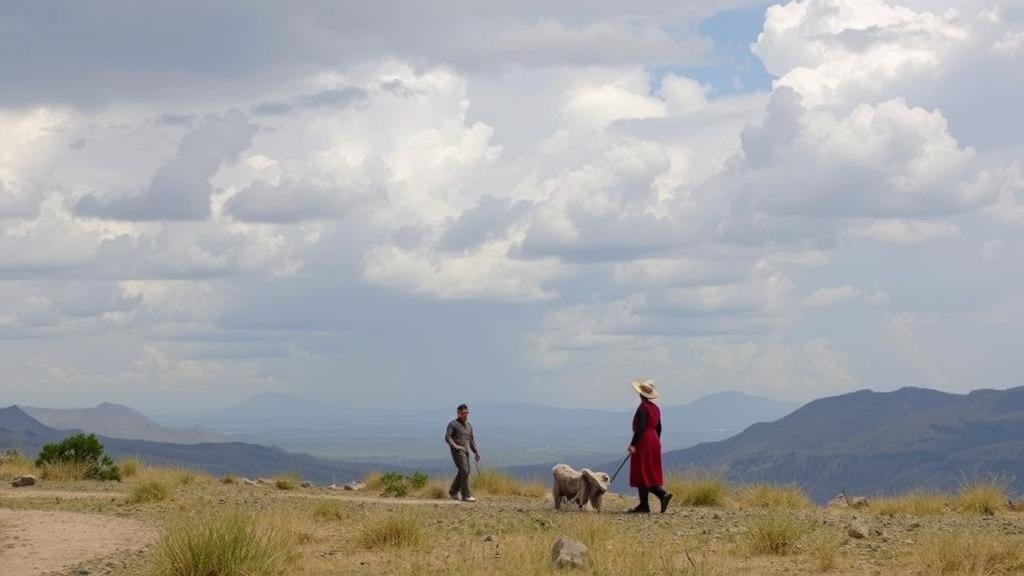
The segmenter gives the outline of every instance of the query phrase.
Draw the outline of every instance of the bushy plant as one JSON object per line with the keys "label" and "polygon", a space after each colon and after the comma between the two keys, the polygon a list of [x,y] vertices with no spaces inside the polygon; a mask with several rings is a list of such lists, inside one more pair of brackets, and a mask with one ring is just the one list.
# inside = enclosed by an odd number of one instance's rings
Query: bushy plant
{"label": "bushy plant", "polygon": [[807,524],[797,517],[785,514],[775,513],[755,520],[748,525],[748,530],[745,534],[748,551],[753,555],[787,555],[795,550],[796,543],[808,530]]}
{"label": "bushy plant", "polygon": [[109,456],[103,453],[103,446],[94,434],[79,434],[66,438],[60,442],[45,445],[37,458],[36,465],[44,469],[48,465],[73,464],[81,464],[87,468],[86,477],[90,479],[120,481],[121,475],[117,466]]}
{"label": "bushy plant", "polygon": [[666,488],[675,495],[675,501],[682,505],[693,506],[722,506],[729,492],[729,487],[719,472],[703,470],[693,470],[688,472],[670,474],[666,483]]}
{"label": "bushy plant", "polygon": [[359,535],[359,540],[362,546],[369,549],[377,549],[407,547],[415,547],[424,543],[427,538],[420,515],[410,511],[404,511],[377,518],[371,518],[363,526]]}
{"label": "bushy plant", "polygon": [[417,490],[421,489],[426,486],[429,480],[429,476],[421,472],[417,471],[409,478],[409,482],[410,486],[413,490]]}
{"label": "bushy plant", "polygon": [[134,486],[131,491],[128,500],[132,503],[139,503],[158,502],[166,500],[170,494],[170,490],[166,484],[158,480],[143,480]]}
{"label": "bushy plant", "polygon": [[400,473],[390,472],[383,475],[381,479],[383,494],[387,496],[398,497],[403,497],[409,494],[409,480]]}

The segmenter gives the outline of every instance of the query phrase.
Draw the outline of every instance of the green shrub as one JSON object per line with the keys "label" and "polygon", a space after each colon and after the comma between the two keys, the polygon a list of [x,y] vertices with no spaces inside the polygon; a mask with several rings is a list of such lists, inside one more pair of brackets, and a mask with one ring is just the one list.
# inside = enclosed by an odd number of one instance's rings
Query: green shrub
{"label": "green shrub", "polygon": [[409,482],[410,486],[413,490],[417,490],[421,489],[426,486],[429,480],[429,476],[421,472],[417,471],[409,478]]}
{"label": "green shrub", "polygon": [[86,477],[90,479],[120,481],[121,477],[120,471],[111,458],[103,453],[103,447],[94,434],[79,434],[66,438],[61,442],[44,445],[35,464],[44,470],[47,465],[80,464],[87,468]]}
{"label": "green shrub", "polygon": [[403,497],[409,494],[409,480],[399,473],[391,472],[381,476],[382,489],[385,496],[398,497]]}
{"label": "green shrub", "polygon": [[299,487],[301,479],[297,473],[288,473],[277,477],[274,481],[275,487],[280,490],[292,490]]}

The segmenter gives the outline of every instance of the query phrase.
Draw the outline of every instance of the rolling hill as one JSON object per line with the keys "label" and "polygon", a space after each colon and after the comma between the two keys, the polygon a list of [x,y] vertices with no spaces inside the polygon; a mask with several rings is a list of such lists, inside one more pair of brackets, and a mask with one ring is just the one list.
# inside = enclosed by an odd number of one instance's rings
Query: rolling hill
{"label": "rolling hill", "polygon": [[[322,483],[333,481],[342,482],[358,479],[377,466],[356,462],[341,462],[288,452],[277,448],[241,442],[182,444],[120,439],[98,435],[107,453],[116,458],[134,456],[152,464],[189,467],[215,474],[231,474],[252,476],[269,475],[292,471],[311,481]],[[0,450],[15,448],[27,454],[34,455],[47,443],[59,441],[78,430],[59,430],[43,425],[17,406],[0,409]]]}
{"label": "rolling hill", "polygon": [[141,413],[127,406],[105,402],[91,408],[77,409],[56,409],[33,407],[23,407],[24,412],[45,425],[60,430],[76,429],[112,438],[170,443],[193,444],[209,442],[222,442],[226,440],[225,436],[195,428],[171,428],[162,426]]}
{"label": "rolling hill", "polygon": [[910,387],[883,393],[866,390],[815,400],[776,422],[755,424],[731,438],[664,453],[665,469],[694,467],[720,469],[733,481],[793,482],[804,487],[816,500],[824,500],[843,490],[858,494],[891,493],[913,488],[952,489],[966,479],[996,475],[1006,480],[1015,494],[1024,490],[1024,387],[1005,390],[979,390],[963,395]]}

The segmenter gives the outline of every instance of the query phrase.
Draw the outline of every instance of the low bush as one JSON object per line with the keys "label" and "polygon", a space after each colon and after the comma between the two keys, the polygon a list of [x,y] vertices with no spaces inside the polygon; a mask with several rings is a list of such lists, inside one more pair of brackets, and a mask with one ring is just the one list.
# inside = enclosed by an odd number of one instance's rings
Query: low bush
{"label": "low bush", "polygon": [[41,477],[48,480],[60,482],[69,482],[85,480],[92,478],[93,471],[93,467],[90,463],[84,462],[71,461],[69,462],[57,462],[47,463],[40,466],[41,473]]}
{"label": "low bush", "polygon": [[350,518],[352,514],[350,507],[346,504],[335,499],[330,500],[324,500],[317,503],[312,510],[313,516],[320,519],[332,521],[342,520],[346,520]]}
{"label": "low bush", "polygon": [[808,552],[812,559],[816,570],[820,572],[829,572],[839,567],[840,550],[843,540],[843,538],[841,534],[833,530],[821,530],[810,537],[808,544]]}
{"label": "low bush", "polygon": [[274,480],[274,486],[280,490],[293,490],[299,487],[301,480],[300,476],[295,473],[288,473],[276,477]]}
{"label": "low bush", "polygon": [[390,472],[383,475],[381,478],[382,491],[383,495],[391,497],[403,497],[409,494],[409,481],[400,473]]}
{"label": "low bush", "polygon": [[922,541],[915,551],[912,560],[919,574],[939,576],[968,575],[1016,575],[1024,573],[1024,538],[995,533],[988,534],[973,532],[934,535]]}
{"label": "low bush", "polygon": [[766,483],[746,484],[738,489],[736,495],[736,502],[742,506],[755,508],[793,510],[810,508],[814,504],[803,490],[794,484],[785,484],[779,485]]}
{"label": "low bush", "polygon": [[38,475],[40,472],[33,463],[32,461],[23,455],[17,449],[9,449],[0,456],[0,479],[8,480],[14,478],[24,475]]}
{"label": "low bush", "polygon": [[438,481],[430,481],[422,490],[422,496],[426,498],[439,500],[447,498],[449,496],[448,491],[448,486],[445,485]]}
{"label": "low bush", "polygon": [[966,480],[961,484],[953,502],[955,508],[964,512],[986,515],[994,515],[1005,508],[1008,500],[1007,488],[1008,482],[996,477],[990,478],[977,478]]}
{"label": "low bush", "polygon": [[123,479],[131,478],[139,474],[143,467],[142,463],[138,458],[132,457],[126,457],[117,461],[117,466]]}
{"label": "low bush", "polygon": [[538,498],[544,496],[546,489],[540,481],[522,481],[511,475],[493,468],[479,468],[470,478],[472,490],[487,494],[530,497]]}
{"label": "low bush", "polygon": [[377,491],[383,489],[383,474],[378,471],[371,471],[364,476],[362,481],[367,491]]}
{"label": "low bush", "polygon": [[417,471],[409,477],[409,484],[411,489],[415,490],[419,490],[426,486],[429,480],[429,476],[421,472]]}
{"label": "low bush", "polygon": [[47,473],[47,465],[54,468],[49,472],[51,479],[61,475],[60,468],[67,465],[76,470],[83,466],[85,478],[108,481],[120,481],[121,475],[117,466],[110,457],[104,454],[102,445],[94,434],[79,434],[65,438],[62,442],[44,445],[36,461],[36,465],[44,470],[44,477]]}

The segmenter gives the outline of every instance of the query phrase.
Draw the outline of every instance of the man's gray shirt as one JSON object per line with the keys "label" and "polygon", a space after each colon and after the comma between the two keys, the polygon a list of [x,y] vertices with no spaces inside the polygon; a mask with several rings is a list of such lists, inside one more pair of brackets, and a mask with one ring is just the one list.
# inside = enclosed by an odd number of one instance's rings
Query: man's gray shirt
{"label": "man's gray shirt", "polygon": [[463,423],[456,419],[448,424],[445,435],[445,441],[452,450],[457,450],[469,448],[474,454],[478,454],[472,427],[468,421]]}

